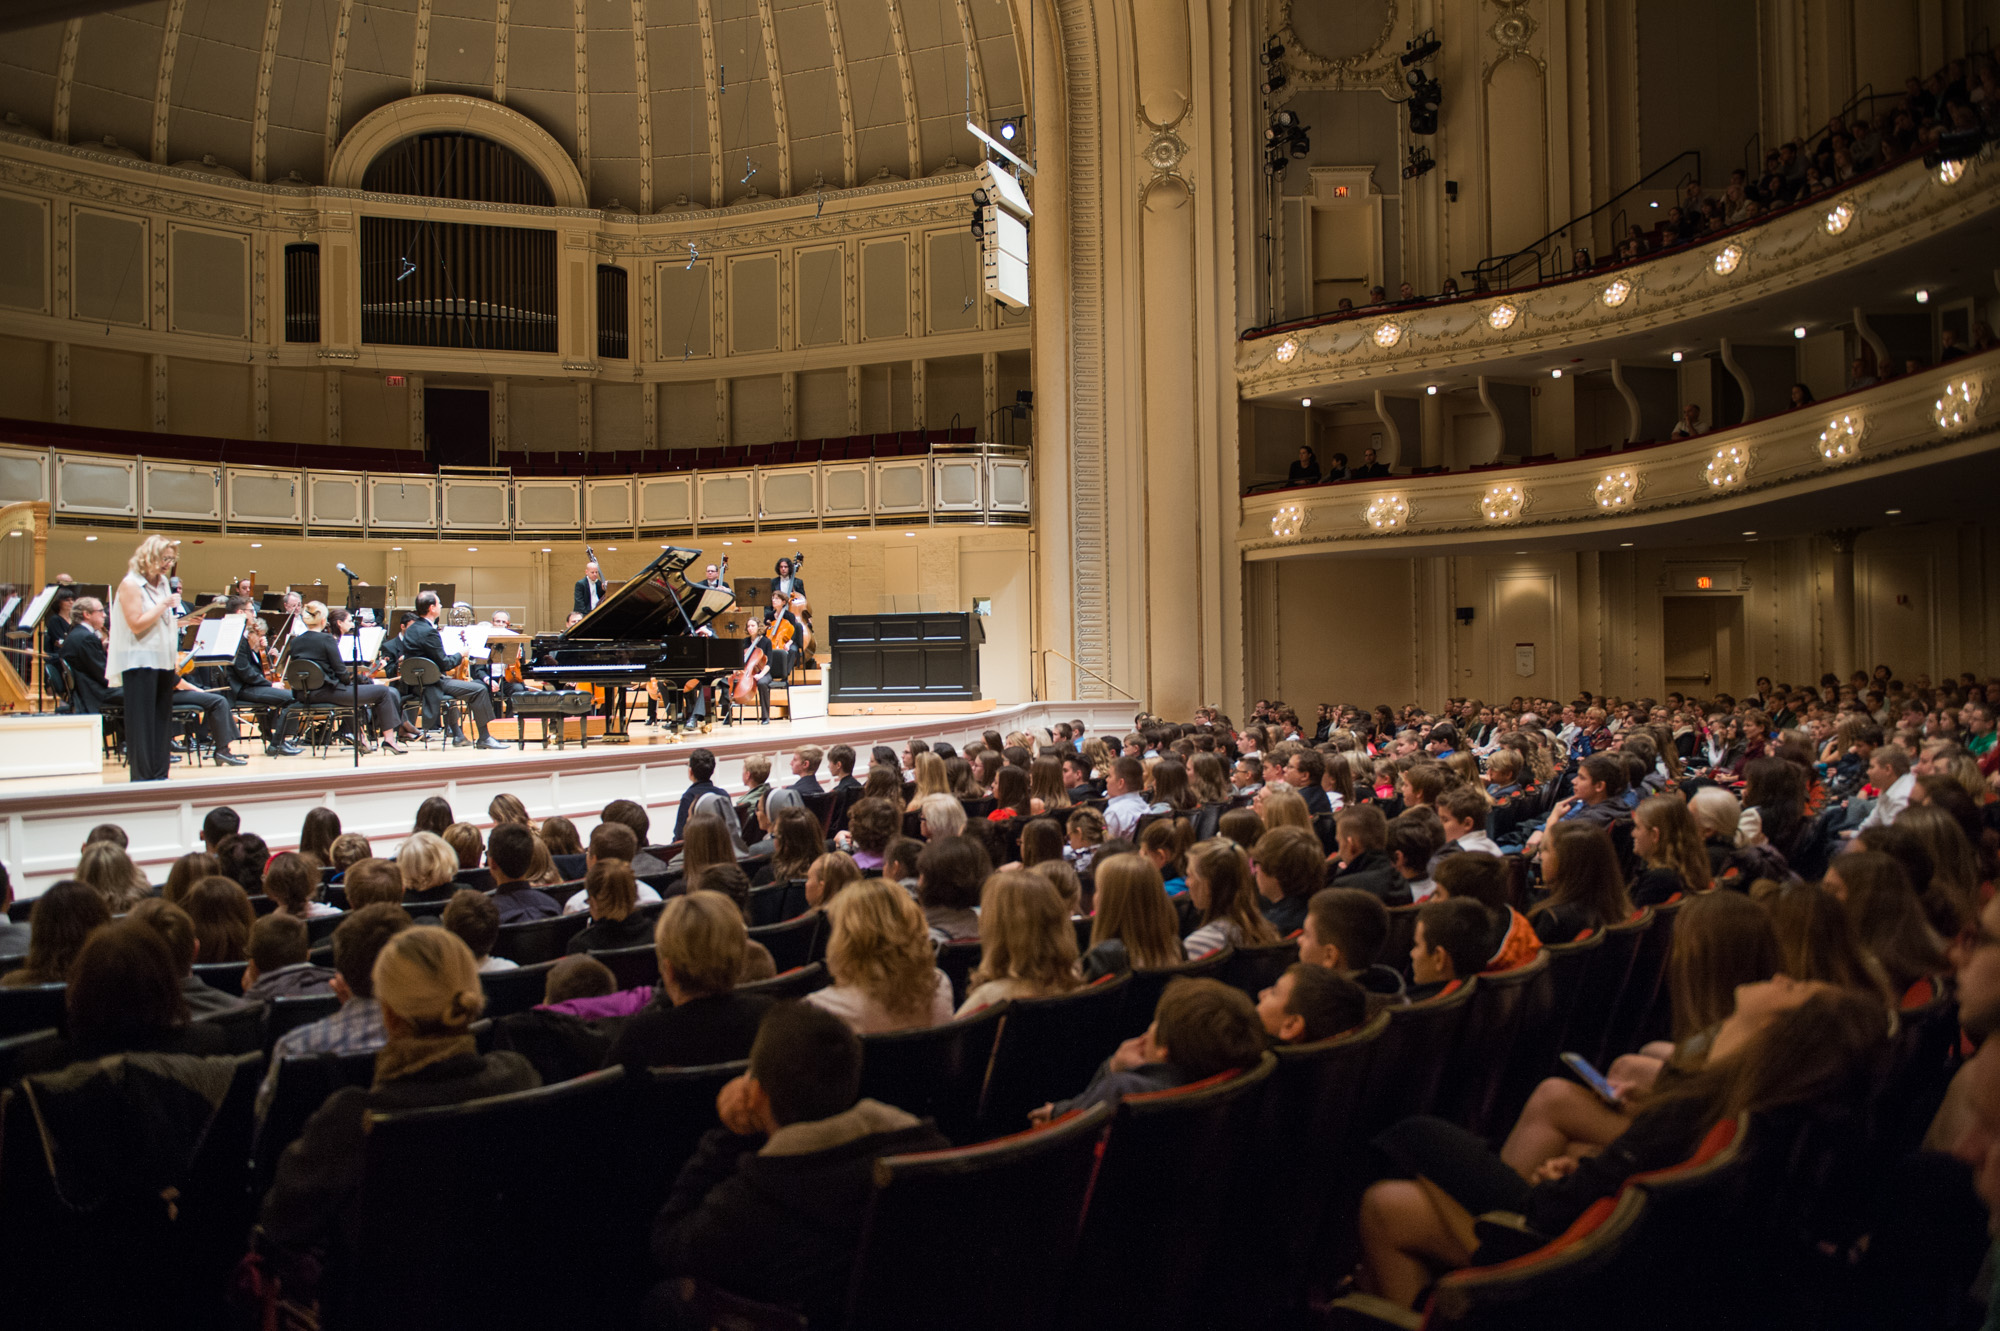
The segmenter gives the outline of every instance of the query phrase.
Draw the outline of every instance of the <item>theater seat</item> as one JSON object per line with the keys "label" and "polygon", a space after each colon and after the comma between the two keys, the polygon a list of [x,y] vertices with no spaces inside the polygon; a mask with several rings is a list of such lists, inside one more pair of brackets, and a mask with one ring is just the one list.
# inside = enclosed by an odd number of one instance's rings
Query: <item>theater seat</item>
{"label": "theater seat", "polygon": [[1216,978],[1248,995],[1254,1003],[1263,990],[1275,983],[1288,967],[1299,960],[1299,948],[1296,939],[1284,939],[1276,943],[1254,947],[1236,947]]}
{"label": "theater seat", "polygon": [[775,966],[780,973],[808,965],[823,956],[825,945],[824,934],[830,930],[823,912],[815,912],[775,925],[748,929],[749,938],[764,945],[771,954]]}
{"label": "theater seat", "polygon": [[735,986],[735,993],[761,995],[780,1000],[801,998],[826,986],[832,981],[823,961],[781,972],[770,978]]}
{"label": "theater seat", "polygon": [[48,1028],[67,1030],[66,985],[59,983],[0,988],[0,1039]]}
{"label": "theater seat", "polygon": [[963,1002],[967,994],[970,974],[978,966],[984,946],[975,938],[954,940],[937,947],[937,967],[949,977],[952,984],[954,1009]]}
{"label": "theater seat", "polygon": [[1425,1002],[1385,1009],[1391,1020],[1372,1068],[1363,1111],[1363,1135],[1369,1138],[1401,1118],[1434,1112],[1450,1060],[1454,1054],[1476,990],[1485,977],[1475,977]]}
{"label": "theater seat", "polygon": [[1532,961],[1507,971],[1480,975],[1460,1039],[1459,1047],[1441,1092],[1440,1114],[1479,1136],[1504,1135],[1512,1126],[1512,1117],[1500,1123],[1498,1111],[1502,1089],[1518,1052],[1525,1058],[1535,1055],[1526,1033],[1547,1027],[1556,1018],[1549,958],[1539,952]]}
{"label": "theater seat", "polygon": [[886,1157],[876,1163],[875,1189],[865,1217],[849,1291],[846,1326],[874,1331],[1013,1331],[1056,1324],[1064,1301],[1062,1275],[1071,1264],[1112,1110],[1097,1104],[1041,1128],[950,1151]]}
{"label": "theater seat", "polygon": [[1250,1069],[1222,1074],[1170,1090],[1127,1096],[1120,1102],[1106,1142],[1069,1285],[1062,1324],[1071,1328],[1142,1327],[1158,1331],[1199,1324],[1193,1301],[1203,1289],[1227,1223],[1222,1204],[1247,1153],[1276,1059],[1268,1052]]}
{"label": "theater seat", "polygon": [[271,1052],[281,1037],[292,1030],[333,1015],[341,1005],[339,997],[330,991],[326,993],[274,998],[265,1004],[263,1022],[263,1040],[265,1052]]}
{"label": "theater seat", "polygon": [[587,911],[507,924],[500,927],[493,949],[493,954],[527,966],[560,959],[565,953],[568,941],[590,924]]}
{"label": "theater seat", "polygon": [[1550,1013],[1545,1021],[1526,1023],[1517,1037],[1513,1054],[1497,1100],[1491,1108],[1491,1120],[1495,1131],[1509,1131],[1541,1079],[1560,1074],[1559,1055],[1571,1046],[1565,1041],[1585,975],[1605,941],[1604,932],[1592,930],[1588,936],[1569,943],[1544,945],[1539,955],[1548,963]]}
{"label": "theater seat", "polygon": [[935,1120],[940,1131],[954,1142],[968,1142],[974,1138],[982,1089],[1007,1006],[1004,1002],[932,1028],[863,1036],[862,1095]]}
{"label": "theater seat", "polygon": [[280,1154],[303,1130],[306,1123],[335,1091],[349,1086],[366,1087],[373,1083],[376,1051],[349,1054],[315,1053],[278,1059],[271,1100],[253,1141],[254,1185],[260,1196],[269,1188]]}
{"label": "theater seat", "polygon": [[358,1249],[346,1270],[327,1273],[343,1324],[380,1328],[610,1325],[608,1307],[635,1298],[629,1289],[612,1298],[613,1244],[623,1233],[605,1210],[605,1198],[618,1195],[636,1134],[622,1068],[612,1068],[559,1084],[464,1103],[370,1115],[355,1211]]}
{"label": "theater seat", "polygon": [[548,977],[557,962],[551,960],[500,971],[483,972],[480,978],[486,1001],[482,1016],[489,1018],[497,1018],[528,1010],[544,1002]]}
{"label": "theater seat", "polygon": [[1171,981],[1178,978],[1216,978],[1232,958],[1233,948],[1225,948],[1199,959],[1174,966],[1154,969],[1133,969],[1132,984],[1127,988],[1124,1007],[1120,1019],[1120,1039],[1143,1033],[1151,1023],[1159,999]]}
{"label": "theater seat", "polygon": [[991,1136],[1020,1131],[1032,1109],[1082,1092],[1099,1064],[1115,1050],[1119,1042],[1119,1022],[1133,974],[1128,971],[1056,997],[1012,1000],[994,1054],[981,1109],[982,1130]]}

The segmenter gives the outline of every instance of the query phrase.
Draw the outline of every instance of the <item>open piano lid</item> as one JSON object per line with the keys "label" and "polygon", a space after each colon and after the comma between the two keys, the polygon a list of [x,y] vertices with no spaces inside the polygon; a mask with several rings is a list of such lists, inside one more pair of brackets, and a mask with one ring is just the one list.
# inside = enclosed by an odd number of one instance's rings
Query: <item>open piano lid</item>
{"label": "open piano lid", "polygon": [[612,591],[580,621],[559,636],[570,641],[652,640],[688,633],[690,626],[700,628],[734,605],[734,596],[726,591],[706,591],[688,587],[683,571],[702,556],[700,550],[669,546],[640,573]]}

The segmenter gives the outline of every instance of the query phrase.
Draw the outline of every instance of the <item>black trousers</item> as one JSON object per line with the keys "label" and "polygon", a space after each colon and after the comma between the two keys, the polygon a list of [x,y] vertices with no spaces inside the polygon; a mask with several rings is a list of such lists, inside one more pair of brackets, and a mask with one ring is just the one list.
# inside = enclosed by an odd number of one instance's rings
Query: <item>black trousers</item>
{"label": "black trousers", "polygon": [[[401,721],[401,706],[399,696],[394,689],[382,684],[362,683],[358,690],[358,702],[364,714],[372,712],[374,728],[383,733],[392,734]],[[305,701],[319,703],[344,704],[352,702],[356,695],[353,686],[329,685],[306,696]]]}
{"label": "black trousers", "polygon": [[173,671],[141,668],[123,671],[121,678],[125,715],[125,735],[130,779],[134,782],[167,780],[171,765],[171,710],[178,677]]}
{"label": "black trousers", "polygon": [[236,741],[237,733],[228,698],[221,694],[195,690],[177,690],[171,700],[172,704],[181,706],[196,705],[201,708],[204,725],[211,740],[218,750],[226,750]]}
{"label": "black trousers", "polygon": [[285,740],[294,718],[286,711],[294,701],[290,691],[272,686],[243,686],[234,690],[238,705],[256,708],[261,734],[268,743]]}
{"label": "black trousers", "polygon": [[488,727],[494,716],[492,697],[484,684],[473,680],[457,680],[448,678],[441,681],[439,686],[446,696],[457,700],[465,707],[473,719],[479,739],[488,738]]}

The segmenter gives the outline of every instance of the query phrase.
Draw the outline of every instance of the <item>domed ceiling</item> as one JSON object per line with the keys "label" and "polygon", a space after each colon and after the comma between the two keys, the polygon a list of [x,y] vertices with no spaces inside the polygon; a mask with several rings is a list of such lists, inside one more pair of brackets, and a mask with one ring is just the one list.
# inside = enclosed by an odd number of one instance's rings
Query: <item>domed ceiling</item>
{"label": "domed ceiling", "polygon": [[595,207],[670,212],[953,171],[979,160],[964,123],[968,107],[983,122],[1019,115],[1024,101],[1007,0],[163,0],[9,33],[0,45],[0,108],[9,129],[132,157],[257,180],[321,183],[341,134],[371,112],[413,94],[457,93],[495,100],[533,119],[577,159]]}

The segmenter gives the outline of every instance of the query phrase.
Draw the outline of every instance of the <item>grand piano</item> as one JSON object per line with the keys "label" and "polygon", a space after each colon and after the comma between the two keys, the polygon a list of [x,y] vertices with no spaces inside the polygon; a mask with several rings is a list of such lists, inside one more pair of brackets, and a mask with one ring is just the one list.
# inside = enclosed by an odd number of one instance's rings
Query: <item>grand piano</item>
{"label": "grand piano", "polygon": [[584,618],[560,634],[535,636],[521,669],[524,677],[567,687],[599,686],[614,690],[606,706],[606,742],[628,740],[630,712],[637,695],[624,692],[652,681],[676,690],[690,680],[712,682],[724,674],[741,668],[746,640],[708,636],[697,632],[731,609],[736,601],[730,590],[690,586],[683,571],[701,557],[700,550],[670,547],[637,575],[611,592]]}

